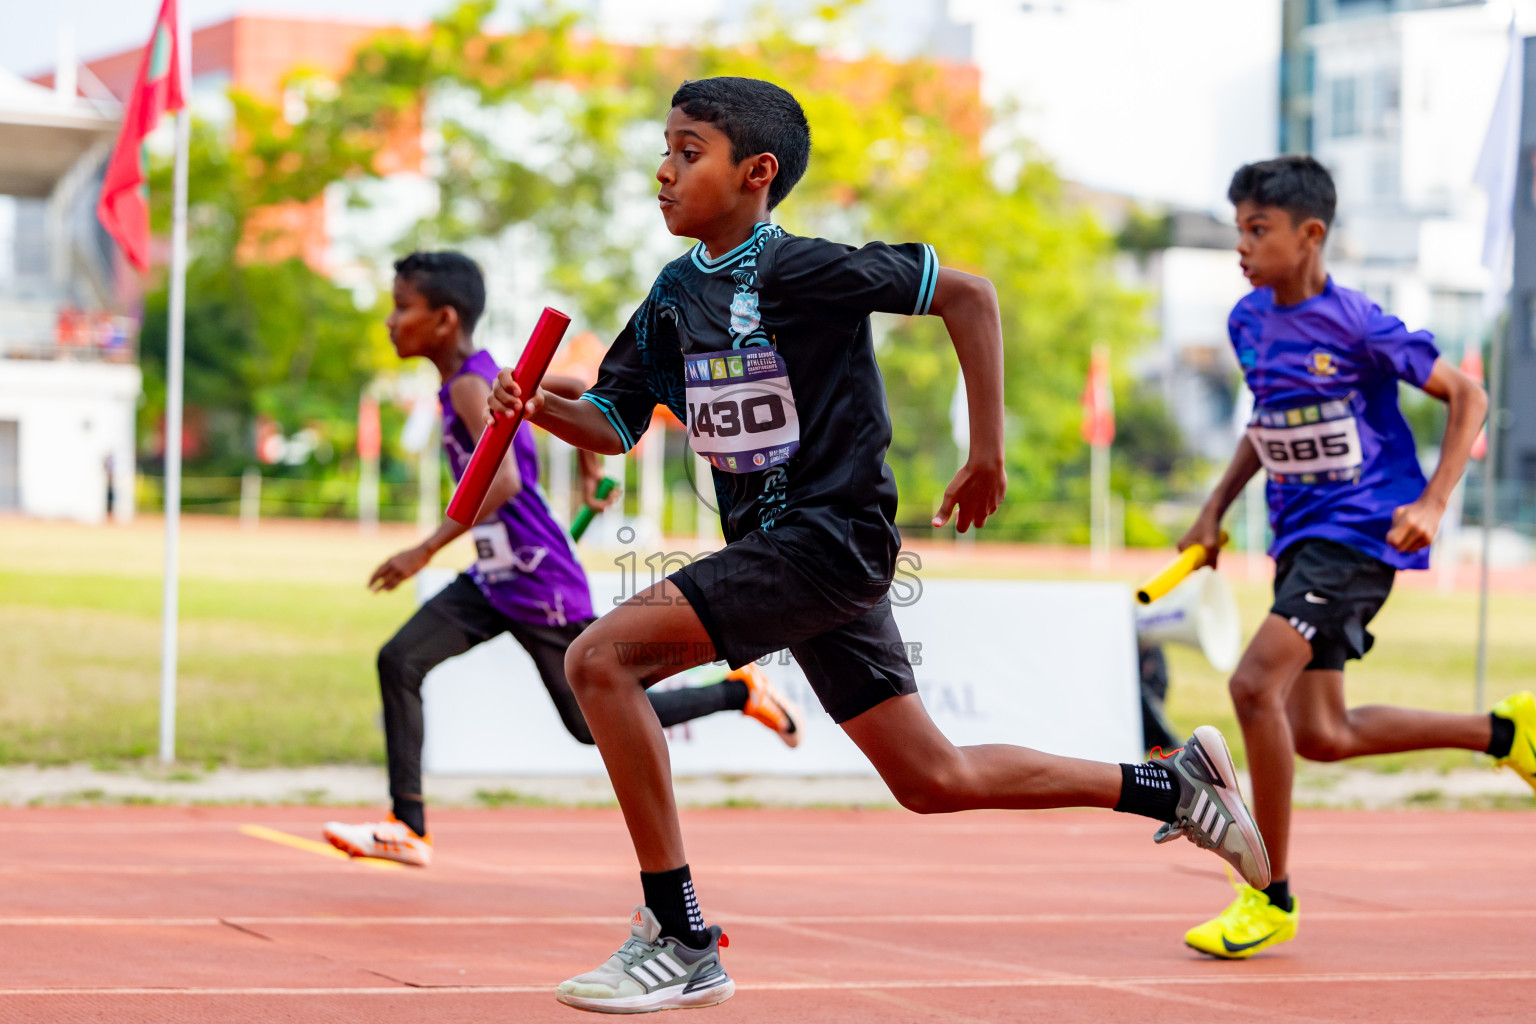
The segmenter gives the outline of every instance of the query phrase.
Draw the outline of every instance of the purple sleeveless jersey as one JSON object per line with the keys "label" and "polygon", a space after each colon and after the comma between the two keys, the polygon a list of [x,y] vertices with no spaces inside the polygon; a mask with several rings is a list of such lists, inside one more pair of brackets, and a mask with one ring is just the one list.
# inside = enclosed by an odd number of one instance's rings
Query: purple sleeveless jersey
{"label": "purple sleeveless jersey", "polygon": [[[512,449],[522,481],[522,492],[499,508],[495,517],[472,528],[478,557],[468,573],[494,608],[516,622],[540,625],[563,625],[594,617],[587,581],[566,531],[555,521],[539,486],[538,463],[533,428],[525,422],[515,436]],[[490,354],[480,349],[467,359],[456,376],[443,385],[439,394],[442,411],[444,444],[455,481],[460,479],[473,451],[473,437],[455,412],[450,395],[452,380],[469,372],[493,382],[499,368]]]}

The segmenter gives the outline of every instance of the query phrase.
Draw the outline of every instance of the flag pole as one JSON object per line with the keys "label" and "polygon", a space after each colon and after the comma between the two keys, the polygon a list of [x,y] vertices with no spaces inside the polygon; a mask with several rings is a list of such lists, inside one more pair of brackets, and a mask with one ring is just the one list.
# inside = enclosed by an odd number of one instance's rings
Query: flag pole
{"label": "flag pole", "polygon": [[1512,316],[1506,302],[1512,295],[1511,287],[1514,216],[1524,108],[1526,39],[1521,35],[1515,12],[1511,12],[1507,36],[1509,46],[1504,72],[1473,178],[1489,198],[1481,262],[1490,275],[1484,295],[1484,314],[1493,326],[1487,383],[1490,405],[1485,431],[1487,439],[1481,485],[1482,505],[1479,600],[1474,702],[1479,714],[1485,707],[1488,652],[1489,578],[1492,532],[1496,516],[1496,464],[1501,430],[1502,350],[1512,326]]}
{"label": "flag pole", "polygon": [[[188,173],[191,111],[185,101],[176,114],[173,216],[167,340],[167,390],[164,487],[165,553],[162,604],[162,653],[160,705],[159,760],[166,764],[175,761],[178,652],[177,632],[179,600],[178,588],[179,528],[181,496],[184,366],[184,337],[187,248]],[[191,42],[184,17],[176,18],[178,67],[176,72],[184,89],[190,88]]]}
{"label": "flag pole", "polygon": [[1489,409],[1486,427],[1487,446],[1484,455],[1481,487],[1482,501],[1478,620],[1475,671],[1475,712],[1480,714],[1485,711],[1488,651],[1489,577],[1492,530],[1496,520],[1496,462],[1499,437],[1501,431],[1502,343],[1511,319],[1506,315],[1492,333],[1488,379]]}

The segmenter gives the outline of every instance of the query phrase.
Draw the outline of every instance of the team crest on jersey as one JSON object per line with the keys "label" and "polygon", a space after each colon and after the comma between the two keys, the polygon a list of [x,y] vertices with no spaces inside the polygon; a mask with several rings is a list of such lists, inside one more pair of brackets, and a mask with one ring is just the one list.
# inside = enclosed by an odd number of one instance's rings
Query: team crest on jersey
{"label": "team crest on jersey", "polygon": [[1314,350],[1307,358],[1306,368],[1309,373],[1318,376],[1333,376],[1339,371],[1339,364],[1335,361],[1332,353],[1322,350]]}
{"label": "team crest on jersey", "polygon": [[760,325],[759,300],[757,292],[748,286],[739,284],[730,307],[730,324],[733,334],[746,335],[752,333]]}

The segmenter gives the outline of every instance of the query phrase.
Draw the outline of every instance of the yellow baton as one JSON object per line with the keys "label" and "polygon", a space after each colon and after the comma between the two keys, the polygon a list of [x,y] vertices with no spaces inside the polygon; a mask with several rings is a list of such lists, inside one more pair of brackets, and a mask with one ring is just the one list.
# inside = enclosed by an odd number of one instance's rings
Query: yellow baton
{"label": "yellow baton", "polygon": [[[1203,545],[1195,544],[1184,550],[1177,557],[1140,587],[1137,592],[1137,600],[1142,604],[1150,604],[1168,593],[1207,559],[1207,549]],[[1226,545],[1231,538],[1226,531],[1221,531],[1217,547]]]}

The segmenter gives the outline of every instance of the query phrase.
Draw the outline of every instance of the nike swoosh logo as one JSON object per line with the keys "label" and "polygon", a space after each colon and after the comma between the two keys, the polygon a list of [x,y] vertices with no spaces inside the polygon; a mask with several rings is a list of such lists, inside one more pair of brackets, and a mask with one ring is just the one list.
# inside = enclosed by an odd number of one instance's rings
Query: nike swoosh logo
{"label": "nike swoosh logo", "polygon": [[1223,945],[1228,953],[1234,953],[1242,952],[1253,948],[1267,941],[1278,933],[1278,929],[1259,939],[1252,942],[1236,944],[1232,942],[1225,936],[1222,937]]}
{"label": "nike swoosh logo", "polygon": [[1304,599],[1309,603],[1318,604],[1326,604],[1330,602],[1327,598],[1318,597],[1309,591],[1304,595]]}

